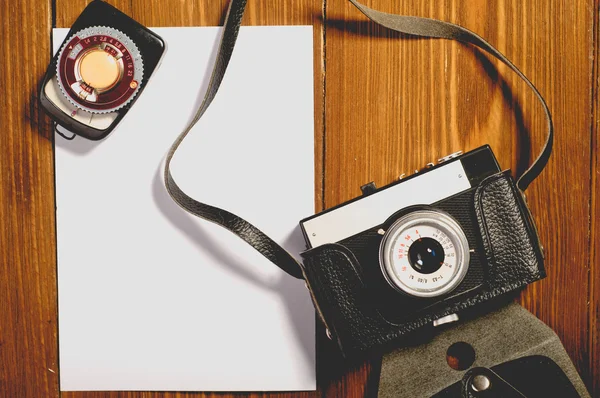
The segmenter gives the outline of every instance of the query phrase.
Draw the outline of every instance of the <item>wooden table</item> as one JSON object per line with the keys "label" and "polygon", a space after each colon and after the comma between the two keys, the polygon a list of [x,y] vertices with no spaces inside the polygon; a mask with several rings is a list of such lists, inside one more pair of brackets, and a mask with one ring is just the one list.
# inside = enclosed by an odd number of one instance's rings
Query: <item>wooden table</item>
{"label": "wooden table", "polygon": [[[372,25],[345,0],[251,0],[243,23],[250,25],[304,24],[314,25],[314,69],[317,209],[324,209],[359,195],[361,184],[375,180],[380,186],[445,154],[490,143],[503,166],[521,171],[537,153],[546,133],[540,106],[522,82],[505,67],[471,47],[454,42],[408,38]],[[525,289],[520,302],[556,331],[593,395],[600,398],[600,267],[592,266],[600,261],[600,179],[598,81],[598,6],[593,0],[474,0],[406,1],[370,0],[366,4],[383,11],[433,17],[457,23],[477,32],[505,53],[537,86],[548,102],[554,116],[556,135],[554,154],[546,171],[528,190],[528,200],[546,249],[548,278]],[[0,395],[8,397],[159,397],[162,393],[58,393],[57,309],[53,140],[49,119],[38,109],[36,90],[50,58],[50,28],[69,27],[88,0],[0,0],[0,93],[0,238],[1,266],[0,285]],[[208,26],[221,24],[228,1],[188,0],[113,0],[109,2],[147,26]],[[339,369],[319,350],[319,391],[271,396],[323,396],[362,397],[371,372],[368,364],[349,370]],[[175,392],[163,396],[201,396]]]}

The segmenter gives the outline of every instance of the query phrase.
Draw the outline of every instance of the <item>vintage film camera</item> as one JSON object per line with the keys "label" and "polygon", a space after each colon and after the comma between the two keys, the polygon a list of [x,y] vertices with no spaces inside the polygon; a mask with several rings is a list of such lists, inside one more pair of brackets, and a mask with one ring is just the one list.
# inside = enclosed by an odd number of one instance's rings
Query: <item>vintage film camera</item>
{"label": "vintage film camera", "polygon": [[76,134],[92,140],[100,140],[108,135],[125,115],[138,97],[159,64],[165,50],[165,43],[160,37],[115,8],[100,0],[95,0],[88,5],[72,26],[65,40],[49,65],[40,88],[39,98],[43,107],[59,125]]}
{"label": "vintage film camera", "polygon": [[465,154],[455,153],[400,181],[378,189],[371,183],[363,187],[363,196],[303,220],[300,224],[309,250],[303,253],[306,278],[317,308],[331,335],[338,343],[346,355],[378,348],[427,325],[435,326],[458,320],[461,312],[511,292],[545,276],[542,251],[532,220],[522,195],[507,172],[502,172],[489,146],[483,146]]}

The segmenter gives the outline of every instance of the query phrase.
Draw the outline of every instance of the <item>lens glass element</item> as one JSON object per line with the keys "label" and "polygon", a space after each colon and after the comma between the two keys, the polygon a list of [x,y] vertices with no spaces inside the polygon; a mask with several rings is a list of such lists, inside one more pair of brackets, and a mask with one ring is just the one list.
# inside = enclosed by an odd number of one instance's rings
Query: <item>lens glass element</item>
{"label": "lens glass element", "polygon": [[441,244],[435,239],[427,237],[423,237],[415,241],[410,246],[408,252],[408,258],[410,264],[414,270],[422,274],[430,274],[436,272],[444,264],[445,253]]}

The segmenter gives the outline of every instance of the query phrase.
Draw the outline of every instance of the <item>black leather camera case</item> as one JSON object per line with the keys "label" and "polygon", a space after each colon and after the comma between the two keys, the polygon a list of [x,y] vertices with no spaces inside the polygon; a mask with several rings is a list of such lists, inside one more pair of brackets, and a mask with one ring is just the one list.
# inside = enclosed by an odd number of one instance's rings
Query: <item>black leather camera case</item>
{"label": "black leather camera case", "polygon": [[353,252],[341,243],[325,244],[303,253],[306,281],[316,307],[334,340],[346,356],[360,355],[395,343],[412,332],[432,323],[436,319],[477,307],[493,298],[517,291],[530,283],[545,277],[542,252],[533,223],[523,197],[517,188],[513,179],[507,171],[490,176],[472,190],[473,198],[472,204],[476,222],[474,234],[481,236],[482,262],[485,276],[480,284],[474,284],[472,289],[456,294],[452,294],[429,307],[414,312],[414,307],[404,313],[406,317],[399,319],[388,316],[373,302],[373,292],[366,283],[365,267],[380,268],[378,264],[360,264]]}

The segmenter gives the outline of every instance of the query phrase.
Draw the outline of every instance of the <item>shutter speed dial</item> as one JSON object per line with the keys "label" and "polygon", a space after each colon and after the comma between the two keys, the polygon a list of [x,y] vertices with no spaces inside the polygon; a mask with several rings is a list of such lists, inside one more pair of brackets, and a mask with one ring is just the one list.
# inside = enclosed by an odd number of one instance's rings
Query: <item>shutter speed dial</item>
{"label": "shutter speed dial", "polygon": [[84,28],[69,38],[61,50],[57,63],[57,78],[59,87],[66,98],[77,108],[93,113],[106,113],[113,112],[121,108],[131,101],[139,91],[143,77],[143,62],[139,49],[128,36],[114,28],[102,26]]}

